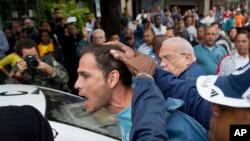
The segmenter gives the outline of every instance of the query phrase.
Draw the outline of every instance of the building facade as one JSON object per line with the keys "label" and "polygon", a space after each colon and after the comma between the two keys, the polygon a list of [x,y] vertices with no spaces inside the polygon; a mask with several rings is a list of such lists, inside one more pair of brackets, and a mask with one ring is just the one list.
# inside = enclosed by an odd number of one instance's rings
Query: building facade
{"label": "building facade", "polygon": [[[186,11],[184,10],[189,9],[195,8],[199,11],[197,12],[200,13],[208,12],[211,7],[214,6],[223,6],[225,9],[230,8],[244,7],[244,9],[248,9],[249,7],[248,3],[249,3],[250,0],[121,0],[125,2],[128,1],[129,8],[130,6],[132,10],[127,12],[134,17],[138,14],[141,8],[145,8],[147,10],[152,10],[156,5],[160,5],[162,8],[163,9],[165,8],[170,9],[174,6],[178,6],[182,11]],[[121,6],[123,7],[126,5],[125,4]]]}
{"label": "building facade", "polygon": [[4,27],[8,26],[14,21],[21,21],[26,18],[31,18],[35,20],[38,16],[38,15],[40,8],[38,8],[40,0],[1,0],[0,3],[1,6],[0,11],[0,29],[2,29]]}

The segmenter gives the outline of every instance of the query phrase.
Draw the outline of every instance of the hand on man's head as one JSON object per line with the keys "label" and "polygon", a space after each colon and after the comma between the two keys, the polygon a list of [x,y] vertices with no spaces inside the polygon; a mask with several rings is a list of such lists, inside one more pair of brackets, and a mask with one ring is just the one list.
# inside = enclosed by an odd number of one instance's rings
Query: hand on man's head
{"label": "hand on man's head", "polygon": [[119,51],[115,50],[111,50],[110,53],[112,55],[118,60],[123,62],[127,67],[129,70],[133,75],[137,75],[140,73],[145,73],[151,75],[153,75],[155,71],[156,67],[156,63],[152,57],[141,53],[136,53],[129,47],[119,42],[108,42],[108,44],[111,44],[116,45],[121,48],[124,52]]}
{"label": "hand on man's head", "polygon": [[[135,53],[133,49],[132,49],[126,45],[118,41],[110,41],[106,43],[103,44],[106,45],[113,45],[117,46],[123,50],[124,52],[119,51],[115,51],[118,53],[114,54],[115,55],[119,55],[117,56],[118,58],[120,53],[121,54],[125,53],[124,57],[125,56],[127,58],[134,58],[135,57]],[[119,56],[121,57],[123,57],[123,56]],[[116,59],[116,56],[114,56],[115,57]],[[112,53],[111,54],[113,55]]]}

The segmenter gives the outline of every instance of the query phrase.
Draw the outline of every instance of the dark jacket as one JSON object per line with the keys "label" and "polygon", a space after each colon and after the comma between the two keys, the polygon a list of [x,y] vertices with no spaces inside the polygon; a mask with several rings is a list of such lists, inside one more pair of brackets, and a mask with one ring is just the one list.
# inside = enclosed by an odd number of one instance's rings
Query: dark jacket
{"label": "dark jacket", "polygon": [[182,111],[197,120],[205,129],[209,129],[209,121],[211,117],[211,113],[210,108],[211,103],[205,100],[201,97],[199,95],[195,85],[194,85],[189,82],[182,80],[178,79],[172,74],[157,67],[154,77],[156,85],[159,87],[163,94],[165,98],[171,97],[174,98],[183,100],[185,103],[182,108]]}
{"label": "dark jacket", "polygon": [[[150,80],[150,78],[138,78],[137,81],[132,100],[132,127],[130,137],[130,141],[142,141],[146,140],[151,141],[149,140],[166,141],[167,139],[166,126],[167,116],[165,108],[165,101],[163,96],[159,89],[155,85],[154,81]],[[157,124],[159,125],[159,122],[161,126],[157,126],[155,125]],[[140,120],[144,118],[146,118],[146,120]]]}
{"label": "dark jacket", "polygon": [[178,110],[185,103],[179,99],[169,98],[165,99],[159,88],[155,85],[154,80],[146,77],[142,77],[137,79],[137,81],[132,100],[132,126],[130,140],[133,141],[148,140],[167,141],[195,141],[193,140],[202,141],[208,141],[207,130],[195,120],[191,117],[184,113]]}
{"label": "dark jacket", "polygon": [[206,73],[204,69],[199,65],[195,63],[192,64],[188,67],[190,68],[188,68],[184,71],[178,76],[179,79],[186,80],[190,82],[195,85],[196,83],[197,78],[202,75],[206,75]]}

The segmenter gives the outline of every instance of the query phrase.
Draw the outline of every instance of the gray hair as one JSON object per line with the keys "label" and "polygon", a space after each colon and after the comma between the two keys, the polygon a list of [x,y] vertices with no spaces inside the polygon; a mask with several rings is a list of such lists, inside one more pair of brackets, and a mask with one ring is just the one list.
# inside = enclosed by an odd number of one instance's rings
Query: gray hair
{"label": "gray hair", "polygon": [[103,34],[104,38],[105,37],[105,33],[104,30],[100,29],[96,29],[92,32],[92,36],[94,36],[96,33],[101,32],[99,33]]}
{"label": "gray hair", "polygon": [[190,53],[193,59],[193,63],[194,61],[195,63],[196,59],[193,47],[192,46],[186,39],[179,37],[172,37],[174,38],[170,38],[166,40],[162,43],[162,46],[165,45],[172,43],[176,44],[175,45],[175,47],[178,53],[184,53],[182,52],[189,53]]}

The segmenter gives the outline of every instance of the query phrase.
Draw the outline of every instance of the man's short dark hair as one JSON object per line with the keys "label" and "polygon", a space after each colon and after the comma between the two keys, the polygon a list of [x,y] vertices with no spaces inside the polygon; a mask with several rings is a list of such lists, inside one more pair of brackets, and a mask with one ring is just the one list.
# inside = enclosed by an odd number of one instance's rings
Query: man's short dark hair
{"label": "man's short dark hair", "polygon": [[185,16],[184,19],[185,22],[188,18],[193,18],[190,16]]}
{"label": "man's short dark hair", "polygon": [[16,53],[20,56],[24,55],[22,53],[23,48],[24,49],[30,49],[34,47],[37,49],[37,45],[35,41],[29,38],[25,38],[27,39],[21,39],[15,42],[17,43],[15,43]]}
{"label": "man's short dark hair", "polygon": [[160,49],[162,45],[162,43],[168,38],[164,35],[157,35],[153,38],[152,42],[153,50],[154,53],[159,52]]}
{"label": "man's short dark hair", "polygon": [[126,86],[130,86],[132,83],[132,76],[130,72],[127,68],[125,64],[119,61],[118,61],[109,53],[111,49],[122,51],[120,48],[114,45],[103,45],[89,44],[89,45],[85,47],[81,53],[81,58],[84,54],[89,53],[93,54],[97,63],[98,63],[98,67],[102,70],[105,78],[107,78],[109,73],[114,70],[116,70],[120,73],[120,77],[119,80]]}
{"label": "man's short dark hair", "polygon": [[217,25],[219,29],[220,28],[221,29],[222,28],[220,23],[217,21],[216,21],[212,23],[211,22],[211,26]]}
{"label": "man's short dark hair", "polygon": [[246,29],[242,28],[237,30],[237,35],[236,33],[235,39],[241,34],[245,34],[250,42],[250,34]]}
{"label": "man's short dark hair", "polygon": [[174,36],[176,36],[174,37],[179,36],[179,34],[177,30],[175,30],[177,29],[173,27],[169,27],[169,28],[166,29],[169,30],[173,30]]}
{"label": "man's short dark hair", "polygon": [[54,12],[61,10],[57,7],[55,9],[54,7]]}
{"label": "man's short dark hair", "polygon": [[160,14],[156,14],[154,17],[154,22],[155,22],[157,17],[160,17],[162,19]]}

